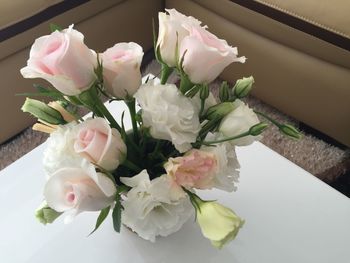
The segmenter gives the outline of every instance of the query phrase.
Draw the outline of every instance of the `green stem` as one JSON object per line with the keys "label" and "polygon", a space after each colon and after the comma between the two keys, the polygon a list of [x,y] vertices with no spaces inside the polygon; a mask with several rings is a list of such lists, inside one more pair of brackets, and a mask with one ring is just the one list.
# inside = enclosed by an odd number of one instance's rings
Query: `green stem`
{"label": "green stem", "polygon": [[168,67],[166,64],[162,63],[161,66],[162,66],[161,73],[161,84],[164,85],[167,81],[169,77],[173,71],[173,68]]}
{"label": "green stem", "polygon": [[125,100],[125,102],[128,107],[130,113],[132,125],[134,138],[136,144],[140,143],[139,142],[139,133],[137,125],[136,116],[135,100],[134,98],[130,100]]}
{"label": "green stem", "polygon": [[193,84],[185,74],[182,74],[181,77],[180,86],[180,90],[182,94],[186,94],[187,91],[191,89],[194,85]]}
{"label": "green stem", "polygon": [[219,143],[228,141],[237,139],[247,136],[251,135],[249,131],[246,132],[242,133],[236,136],[234,136],[226,138],[220,140],[210,141],[203,141],[202,144],[205,145],[209,146],[210,145]]}
{"label": "green stem", "polygon": [[139,173],[142,169],[135,164],[128,160],[126,160],[121,164],[124,166],[135,172]]}
{"label": "green stem", "polygon": [[121,132],[121,128],[114,118],[110,113],[103,103],[99,100],[98,100],[96,104],[96,107],[102,114],[110,123],[112,127],[117,129],[120,133]]}
{"label": "green stem", "polygon": [[80,94],[78,98],[87,108],[91,109],[94,113],[95,114],[100,117],[105,117],[110,123],[112,127],[117,129],[120,133],[121,132],[121,128],[114,118],[110,113],[101,100],[98,94],[97,88],[94,84],[90,89]]}
{"label": "green stem", "polygon": [[254,110],[255,113],[263,117],[279,128],[281,127],[281,124],[274,120],[272,118],[261,112]]}
{"label": "green stem", "polygon": [[205,114],[203,114],[205,103],[205,99],[201,99],[201,102],[199,116],[200,120],[202,120],[204,116],[203,115]]}
{"label": "green stem", "polygon": [[200,204],[204,203],[203,202],[203,200],[198,196],[194,193],[193,193],[184,187],[181,188],[186,192],[190,199],[191,204],[192,204],[196,211],[196,212],[199,211],[199,212],[201,211],[200,208]]}

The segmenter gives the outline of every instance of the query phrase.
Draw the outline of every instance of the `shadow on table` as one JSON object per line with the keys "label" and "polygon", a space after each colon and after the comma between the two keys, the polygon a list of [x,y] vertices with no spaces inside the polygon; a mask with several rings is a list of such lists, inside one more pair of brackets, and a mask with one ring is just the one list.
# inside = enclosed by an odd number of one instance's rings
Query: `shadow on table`
{"label": "shadow on table", "polygon": [[203,237],[198,227],[190,220],[177,232],[167,237],[158,237],[155,243],[143,240],[134,233],[125,229],[124,234],[124,244],[127,246],[126,251],[132,247],[136,254],[138,253],[143,262],[150,262],[154,263],[163,262],[171,263],[186,262],[228,262],[232,263],[236,262],[234,255],[226,247],[220,250],[213,247],[207,239]]}

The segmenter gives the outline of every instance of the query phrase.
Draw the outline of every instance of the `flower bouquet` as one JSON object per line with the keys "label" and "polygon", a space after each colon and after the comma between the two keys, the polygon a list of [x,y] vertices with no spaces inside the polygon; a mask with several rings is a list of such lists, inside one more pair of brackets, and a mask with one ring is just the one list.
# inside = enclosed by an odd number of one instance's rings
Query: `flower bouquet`
{"label": "flower bouquet", "polygon": [[[29,96],[45,96],[54,100],[48,104],[28,97],[21,109],[35,116],[39,120],[32,129],[50,133],[44,154],[43,163],[47,178],[43,193],[44,201],[36,212],[36,217],[44,224],[50,223],[63,214],[66,224],[80,213],[87,211],[99,211],[94,232],[111,212],[115,231],[119,233],[122,223],[146,240],[155,241],[156,236],[166,236],[177,231],[194,213],[204,236],[210,240],[214,246],[220,248],[236,236],[244,221],[231,210],[215,201],[202,199],[196,193],[196,189],[219,189],[230,192],[235,190],[239,175],[239,165],[235,152],[235,147],[249,144],[258,139],[268,123],[259,121],[257,113],[280,128],[282,132],[297,139],[300,133],[292,126],[279,123],[265,115],[253,111],[241,99],[249,93],[254,82],[253,77],[239,79],[233,87],[223,81],[219,91],[219,98],[215,98],[209,89],[209,84],[232,62],[245,63],[245,57],[238,57],[237,50],[208,31],[206,26],[202,26],[200,21],[171,9],[159,14],[159,35],[154,34],[154,46],[156,59],[161,65],[160,79],[150,76],[142,82],[140,67],[143,56],[143,49],[136,43],[119,43],[102,53],[97,53],[84,45],[84,36],[71,26],[64,30],[51,24],[51,34],[36,39],[31,49],[27,66],[20,70],[24,78],[41,78],[47,80],[52,86],[33,85],[38,90]],[[126,130],[124,123],[124,114],[114,117],[103,102],[105,98],[111,103],[120,100],[128,106],[132,129]],[[180,76],[179,87],[174,84],[167,84],[167,79],[173,71]],[[92,112],[92,117],[83,119],[78,113],[78,108],[86,108]]]}

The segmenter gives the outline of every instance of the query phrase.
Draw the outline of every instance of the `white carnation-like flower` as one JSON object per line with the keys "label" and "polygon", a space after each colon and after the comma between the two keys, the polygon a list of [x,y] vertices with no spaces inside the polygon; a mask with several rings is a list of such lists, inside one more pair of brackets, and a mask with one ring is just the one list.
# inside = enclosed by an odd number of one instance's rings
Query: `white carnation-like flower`
{"label": "white carnation-like flower", "polygon": [[192,103],[190,99],[181,94],[177,87],[173,84],[161,85],[155,85],[151,82],[141,86],[134,96],[136,98],[142,109],[142,116],[143,122],[146,127],[150,127],[150,133],[154,138],[159,139],[168,140],[172,142],[177,150],[181,152],[185,152],[191,148],[191,143],[195,142],[200,128],[199,115],[199,109]]}
{"label": "white carnation-like flower", "polygon": [[71,123],[57,127],[56,131],[52,132],[47,140],[47,146],[44,152],[43,162],[44,168],[48,176],[52,174],[62,167],[76,167],[76,163],[81,163],[83,157],[75,153],[74,146],[76,129],[77,123],[72,121]]}
{"label": "white carnation-like flower", "polygon": [[193,215],[193,208],[188,197],[182,189],[177,185],[173,181],[169,176],[165,175],[156,178],[151,181],[146,170],[143,170],[141,173],[131,178],[122,177],[121,181],[132,188],[127,194],[126,198],[122,203],[124,208],[122,216],[122,222],[143,238],[154,242],[157,236],[166,236],[179,230],[184,223]]}
{"label": "white carnation-like flower", "polygon": [[[215,147],[202,146],[200,150],[208,152],[214,154],[217,164],[217,169],[213,178],[213,187],[226,191],[230,192],[235,191],[237,187],[234,184],[238,182],[239,176],[239,171],[240,165],[236,155],[234,146],[228,142],[223,143],[215,144]],[[209,133],[206,138],[207,141],[217,140],[221,135],[217,134],[213,134]]]}

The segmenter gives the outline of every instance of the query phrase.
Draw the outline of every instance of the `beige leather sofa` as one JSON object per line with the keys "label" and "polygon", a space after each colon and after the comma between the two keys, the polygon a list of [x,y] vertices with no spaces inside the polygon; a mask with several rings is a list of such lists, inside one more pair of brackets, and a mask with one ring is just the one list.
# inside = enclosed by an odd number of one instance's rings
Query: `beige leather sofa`
{"label": "beige leather sofa", "polygon": [[[85,35],[88,45],[97,50],[102,50],[118,41],[135,41],[141,43],[146,50],[152,47],[151,17],[157,17],[157,12],[163,10],[164,6],[177,9],[185,14],[195,16],[209,26],[210,31],[227,40],[231,45],[238,46],[240,55],[248,57],[247,63],[243,65],[234,64],[223,73],[222,77],[231,81],[241,77],[253,74],[256,80],[255,96],[312,127],[330,136],[341,143],[350,147],[350,1],[346,0],[321,1],[315,0],[204,0],[118,0],[94,1],[81,0],[68,2],[75,2],[80,4],[51,19],[43,21],[39,24],[2,41],[0,34],[0,68],[2,84],[0,102],[0,143],[28,126],[31,120],[19,111],[24,98],[12,96],[15,93],[28,91],[34,81],[22,79],[18,70],[24,65],[28,55],[28,48],[36,37],[48,32],[47,27],[51,21],[64,26],[74,22]],[[27,9],[4,22],[0,15],[0,32],[9,25],[18,23],[24,16],[30,17],[37,13],[38,6],[44,9],[43,3],[51,5],[62,4],[61,1],[33,0]],[[23,6],[24,1],[18,0],[3,1]],[[1,6],[1,13],[5,12]],[[34,1],[37,5],[34,9]]]}

